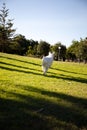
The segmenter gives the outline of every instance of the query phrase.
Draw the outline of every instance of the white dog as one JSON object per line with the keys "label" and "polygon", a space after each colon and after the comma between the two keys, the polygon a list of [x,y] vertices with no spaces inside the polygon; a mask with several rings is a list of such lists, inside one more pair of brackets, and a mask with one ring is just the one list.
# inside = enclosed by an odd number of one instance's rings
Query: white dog
{"label": "white dog", "polygon": [[42,61],[42,66],[43,74],[45,75],[49,68],[49,66],[50,68],[53,62],[53,58],[54,54],[53,53],[49,53],[49,55],[47,56],[43,56]]}

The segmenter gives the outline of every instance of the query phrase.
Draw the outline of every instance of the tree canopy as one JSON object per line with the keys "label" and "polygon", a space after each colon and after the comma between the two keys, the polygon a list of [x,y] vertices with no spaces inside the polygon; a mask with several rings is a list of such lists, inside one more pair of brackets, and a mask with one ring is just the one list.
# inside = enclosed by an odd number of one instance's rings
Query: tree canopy
{"label": "tree canopy", "polygon": [[6,6],[4,2],[3,5],[3,6],[1,10],[0,11],[0,51],[5,52],[9,52],[9,46],[12,41],[13,36],[15,31],[17,30],[13,29],[12,30],[13,25],[12,21],[14,20],[12,19],[7,19],[9,13],[9,9],[6,9]]}

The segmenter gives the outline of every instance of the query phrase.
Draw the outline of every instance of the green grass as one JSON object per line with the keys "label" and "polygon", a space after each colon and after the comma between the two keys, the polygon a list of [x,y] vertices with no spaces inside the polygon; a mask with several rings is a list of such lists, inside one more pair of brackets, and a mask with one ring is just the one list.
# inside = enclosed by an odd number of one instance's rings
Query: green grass
{"label": "green grass", "polygon": [[41,59],[26,57],[19,56],[2,53],[0,53],[0,130],[87,130],[87,64],[83,64],[67,62],[60,62],[54,61],[52,66],[48,71],[47,75],[45,77],[42,73],[41,63]]}

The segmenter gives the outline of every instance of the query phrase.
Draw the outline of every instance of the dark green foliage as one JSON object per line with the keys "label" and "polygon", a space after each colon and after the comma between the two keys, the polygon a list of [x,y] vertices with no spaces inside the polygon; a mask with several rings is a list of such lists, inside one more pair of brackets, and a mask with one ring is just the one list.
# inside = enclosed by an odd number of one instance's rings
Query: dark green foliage
{"label": "dark green foliage", "polygon": [[65,61],[66,55],[66,46],[63,45],[59,42],[57,43],[53,46],[53,50],[55,53],[55,60],[61,60]]}
{"label": "dark green foliage", "polygon": [[0,10],[0,51],[3,52],[9,52],[9,47],[12,41],[12,38],[14,34],[15,30],[16,29],[12,29],[13,25],[12,21],[14,21],[12,19],[8,19],[7,21],[7,18],[9,13],[9,9],[6,9],[6,6],[4,2],[3,5],[2,10]]}
{"label": "dark green foliage", "polygon": [[87,39],[86,38],[84,39],[80,39],[80,41],[74,41],[76,40],[72,41],[72,45],[67,49],[66,58],[69,60],[76,61],[80,61],[78,62],[83,61],[85,61],[86,63],[87,59]]}
{"label": "dark green foliage", "polygon": [[38,57],[37,49],[38,43],[38,41],[35,41],[31,39],[30,41],[29,39],[29,43],[30,43],[28,47],[28,49],[26,53],[29,57],[30,56]]}
{"label": "dark green foliage", "polygon": [[83,59],[86,64],[87,60],[87,39],[83,40],[80,41],[79,50],[79,57],[82,61]]}
{"label": "dark green foliage", "polygon": [[72,44],[67,50],[66,56],[68,60],[72,60],[72,61],[76,60],[76,54],[78,47],[78,43],[79,45],[78,41],[72,41]]}
{"label": "dark green foliage", "polygon": [[50,50],[50,44],[44,41],[40,41],[39,45],[38,46],[38,54],[40,55],[44,55],[44,56],[48,55],[48,54]]}
{"label": "dark green foliage", "polygon": [[30,42],[24,37],[26,36],[24,36],[20,34],[18,35],[15,37],[14,37],[13,41],[15,46],[16,43],[16,47],[18,48],[16,48],[17,54],[21,55],[25,55],[28,49],[28,47],[30,44]]}

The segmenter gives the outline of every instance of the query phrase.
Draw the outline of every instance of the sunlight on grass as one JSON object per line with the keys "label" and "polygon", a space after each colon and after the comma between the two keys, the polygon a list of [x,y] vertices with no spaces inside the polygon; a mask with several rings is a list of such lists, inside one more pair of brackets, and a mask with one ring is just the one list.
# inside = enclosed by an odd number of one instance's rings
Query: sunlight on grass
{"label": "sunlight on grass", "polygon": [[[12,55],[8,54],[0,53],[0,112],[1,116],[0,120],[0,124],[2,124],[0,128],[1,130],[5,125],[9,128],[21,130],[24,124],[26,130],[29,128],[32,130],[37,128],[38,130],[44,128],[42,129],[57,130],[55,129],[63,130],[67,129],[68,130],[77,130],[86,129],[87,127],[86,122],[87,124],[87,65],[82,63],[80,65],[79,63],[61,62],[54,61],[52,66],[48,71],[47,75],[45,77],[42,73],[41,63],[41,59],[34,58],[22,56]],[[17,122],[19,122],[19,126],[18,127]],[[41,124],[37,125],[39,121],[40,123]],[[22,121],[24,118],[24,122]]]}

